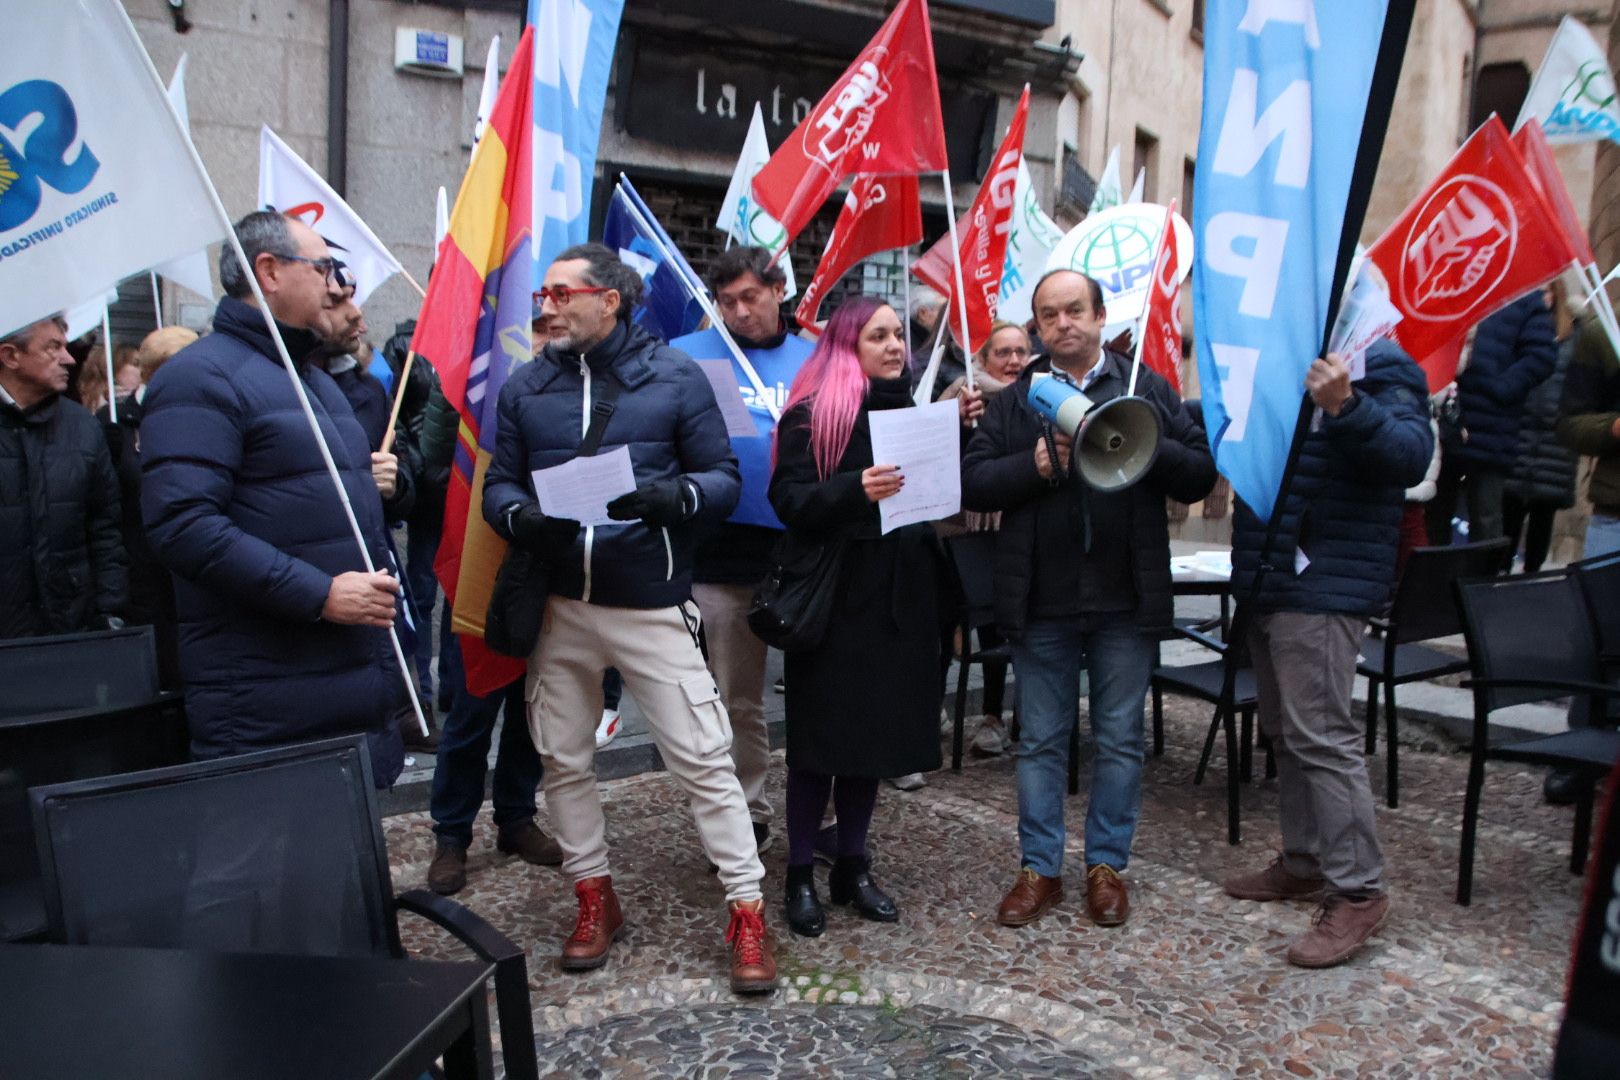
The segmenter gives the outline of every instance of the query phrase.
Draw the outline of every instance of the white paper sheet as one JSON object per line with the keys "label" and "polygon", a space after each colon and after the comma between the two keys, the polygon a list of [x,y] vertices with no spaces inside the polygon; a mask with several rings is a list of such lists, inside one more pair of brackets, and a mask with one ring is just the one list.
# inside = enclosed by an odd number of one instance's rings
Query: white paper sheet
{"label": "white paper sheet", "polygon": [[619,496],[635,491],[636,486],[628,447],[622,446],[610,452],[590,457],[576,458],[561,465],[533,471],[531,475],[541,509],[547,516],[578,521],[584,525],[619,524],[607,516],[606,504]]}
{"label": "white paper sheet", "polygon": [[869,413],[874,463],[898,465],[905,481],[901,491],[879,502],[881,531],[885,534],[907,524],[937,520],[960,511],[960,425],[958,405],[953,399],[922,406]]}
{"label": "white paper sheet", "polygon": [[742,398],[731,360],[727,359],[699,359],[695,361],[702,370],[713,388],[722,415],[725,421],[728,436],[732,438],[758,436],[758,430],[752,414]]}

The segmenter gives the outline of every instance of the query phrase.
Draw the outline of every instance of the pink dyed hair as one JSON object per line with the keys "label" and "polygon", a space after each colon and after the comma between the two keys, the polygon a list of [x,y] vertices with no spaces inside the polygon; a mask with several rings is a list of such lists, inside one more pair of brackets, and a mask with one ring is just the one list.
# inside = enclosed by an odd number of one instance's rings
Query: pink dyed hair
{"label": "pink dyed hair", "polygon": [[[833,474],[848,445],[856,417],[868,391],[869,379],[861,367],[858,352],[859,335],[876,312],[889,304],[875,297],[858,295],[842,303],[830,318],[815,347],[802,366],[789,391],[784,413],[802,401],[808,403],[810,418],[810,444],[818,475],[823,481]],[[779,440],[773,444],[773,467]]]}

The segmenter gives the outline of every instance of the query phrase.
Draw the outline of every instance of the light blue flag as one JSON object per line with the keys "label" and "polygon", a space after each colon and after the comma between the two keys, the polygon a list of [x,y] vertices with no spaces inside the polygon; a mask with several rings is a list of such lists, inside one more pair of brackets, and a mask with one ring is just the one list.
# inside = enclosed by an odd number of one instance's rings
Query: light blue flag
{"label": "light blue flag", "polygon": [[1261,520],[1270,519],[1302,401],[1305,374],[1322,347],[1352,179],[1390,0],[1314,4],[1308,0],[1209,0],[1204,27],[1204,102],[1195,187],[1193,225],[1198,256],[1193,269],[1199,370],[1205,422],[1218,467]]}
{"label": "light blue flag", "polygon": [[624,0],[528,0],[528,23],[534,28],[533,145],[533,236],[534,280],[537,284],[557,253],[570,245],[587,242],[591,196],[606,92]]}

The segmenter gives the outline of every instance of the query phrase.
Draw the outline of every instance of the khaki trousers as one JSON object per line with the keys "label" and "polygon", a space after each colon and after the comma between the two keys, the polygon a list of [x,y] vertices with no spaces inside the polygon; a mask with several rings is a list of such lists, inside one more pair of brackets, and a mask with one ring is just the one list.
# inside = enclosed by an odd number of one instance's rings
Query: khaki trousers
{"label": "khaki trousers", "polygon": [[564,854],[563,870],[575,881],[610,873],[602,808],[594,768],[594,732],[602,710],[601,671],[616,666],[647,719],[667,769],[685,791],[703,845],[730,900],[759,899],[763,875],[747,809],[730,756],[731,730],[723,704],[696,642],[699,615],[694,605],[647,610],[607,607],[552,596],[548,601],[537,650],[530,659],[526,692],[530,731],[544,765],[544,790],[554,830]]}
{"label": "khaki trousers", "polygon": [[731,723],[733,739],[732,756],[736,773],[754,823],[769,823],[772,808],[764,793],[770,761],[770,741],[764,713],[766,646],[751,630],[746,620],[754,589],[747,585],[694,584],[692,597],[701,611],[710,667]]}

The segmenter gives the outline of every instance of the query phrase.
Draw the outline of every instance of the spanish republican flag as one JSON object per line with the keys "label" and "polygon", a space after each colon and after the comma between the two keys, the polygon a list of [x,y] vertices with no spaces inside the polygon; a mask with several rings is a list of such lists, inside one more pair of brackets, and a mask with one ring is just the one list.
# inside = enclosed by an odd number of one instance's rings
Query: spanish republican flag
{"label": "spanish republican flag", "polygon": [[446,397],[461,419],[435,570],[452,611],[452,627],[460,636],[468,690],[479,695],[493,693],[524,673],[525,662],[495,654],[483,644],[484,622],[492,588],[506,545],[484,521],[481,510],[483,481],[494,451],[498,395],[515,366],[531,360],[532,246],[531,132],[532,128],[531,28],[523,34],[455,202],[412,341],[412,349],[436,367]]}

